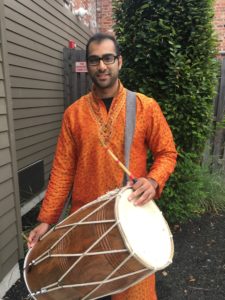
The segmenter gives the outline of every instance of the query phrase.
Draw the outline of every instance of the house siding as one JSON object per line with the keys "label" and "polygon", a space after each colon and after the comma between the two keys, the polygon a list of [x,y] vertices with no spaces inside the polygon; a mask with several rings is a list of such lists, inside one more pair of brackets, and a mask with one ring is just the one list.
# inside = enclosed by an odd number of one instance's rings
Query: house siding
{"label": "house siding", "polygon": [[19,257],[17,237],[18,233],[17,229],[15,209],[14,205],[15,203],[15,197],[12,178],[12,163],[10,150],[9,137],[9,130],[6,112],[7,110],[6,108],[5,83],[3,71],[2,50],[2,45],[0,41],[0,83],[0,92],[1,90],[0,101],[1,105],[0,106],[0,282],[8,270],[7,268],[10,258],[10,254],[12,254],[11,260],[10,264],[15,265],[17,262]]}
{"label": "house siding", "polygon": [[68,46],[68,41],[74,39],[78,49],[84,49],[91,32],[80,20],[64,7],[64,2],[59,0],[2,0],[0,4],[0,299],[20,275],[17,261],[23,256],[23,246],[21,234],[21,207],[19,194],[18,171],[40,160],[44,160],[45,185],[48,180],[64,108],[63,75],[63,48]]}
{"label": "house siding", "polygon": [[68,42],[71,38],[76,41],[76,45],[78,49],[84,49],[87,41],[91,33],[87,27],[83,25],[81,21],[68,10],[64,6],[63,1],[56,1],[48,0],[44,1],[36,0],[29,1],[25,0],[5,0],[5,15],[6,31],[8,50],[9,67],[13,105],[13,111],[15,131],[17,161],[19,170],[39,160],[44,160],[45,184],[48,181],[52,160],[64,110],[63,73],[63,48],[68,46]]}
{"label": "house siding", "polygon": [[[21,221],[18,217],[18,205],[15,204],[18,202],[18,194],[15,188],[16,181],[15,174],[13,171],[13,155],[10,131],[10,115],[8,102],[10,97],[7,93],[7,87],[6,83],[7,77],[5,73],[5,69],[8,65],[3,60],[3,43],[4,39],[3,34],[4,30],[2,4],[0,4],[0,298],[3,296],[4,288],[1,284],[1,282],[10,269],[14,268],[14,269],[18,270],[18,261],[22,254],[21,231]],[[18,278],[19,272],[16,272],[16,276],[12,276],[14,281],[11,281],[12,285]]]}

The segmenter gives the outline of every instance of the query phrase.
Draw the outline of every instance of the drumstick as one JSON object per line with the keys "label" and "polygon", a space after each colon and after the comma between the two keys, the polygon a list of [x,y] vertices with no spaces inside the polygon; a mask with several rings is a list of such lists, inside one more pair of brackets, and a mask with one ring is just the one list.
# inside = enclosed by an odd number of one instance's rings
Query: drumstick
{"label": "drumstick", "polygon": [[21,233],[22,237],[28,242],[28,238],[22,231]]}
{"label": "drumstick", "polygon": [[125,166],[115,155],[110,149],[109,147],[105,145],[103,141],[101,141],[102,146],[104,147],[109,154],[114,160],[114,161],[118,163],[119,167],[123,168],[122,169],[129,177],[133,182],[134,183],[138,182],[137,181],[137,180],[133,175]]}

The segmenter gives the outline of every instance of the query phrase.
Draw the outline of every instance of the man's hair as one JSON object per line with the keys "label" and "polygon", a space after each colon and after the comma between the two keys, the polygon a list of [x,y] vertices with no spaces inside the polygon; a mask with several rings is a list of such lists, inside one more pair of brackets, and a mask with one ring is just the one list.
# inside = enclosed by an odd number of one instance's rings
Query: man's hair
{"label": "man's hair", "polygon": [[89,39],[87,44],[86,47],[86,61],[88,57],[89,47],[92,42],[95,42],[99,44],[103,41],[109,39],[107,40],[111,40],[114,44],[116,53],[116,55],[120,55],[120,51],[118,43],[114,37],[115,36],[113,36],[109,34],[101,33],[97,33],[95,34]]}

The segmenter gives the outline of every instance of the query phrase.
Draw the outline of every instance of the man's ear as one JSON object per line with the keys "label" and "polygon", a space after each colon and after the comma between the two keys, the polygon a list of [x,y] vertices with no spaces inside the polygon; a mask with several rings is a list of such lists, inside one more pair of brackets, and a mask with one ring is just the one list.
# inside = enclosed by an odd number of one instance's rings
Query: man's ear
{"label": "man's ear", "polygon": [[119,69],[119,71],[122,67],[123,62],[122,57],[120,54],[118,58]]}

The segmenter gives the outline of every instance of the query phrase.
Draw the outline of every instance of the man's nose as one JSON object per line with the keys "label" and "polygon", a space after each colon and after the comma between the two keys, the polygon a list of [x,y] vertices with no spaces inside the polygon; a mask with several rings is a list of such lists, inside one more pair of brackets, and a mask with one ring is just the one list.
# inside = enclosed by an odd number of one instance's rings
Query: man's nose
{"label": "man's nose", "polygon": [[107,68],[103,61],[104,60],[100,60],[99,62],[98,69],[101,70],[101,71],[106,69]]}

